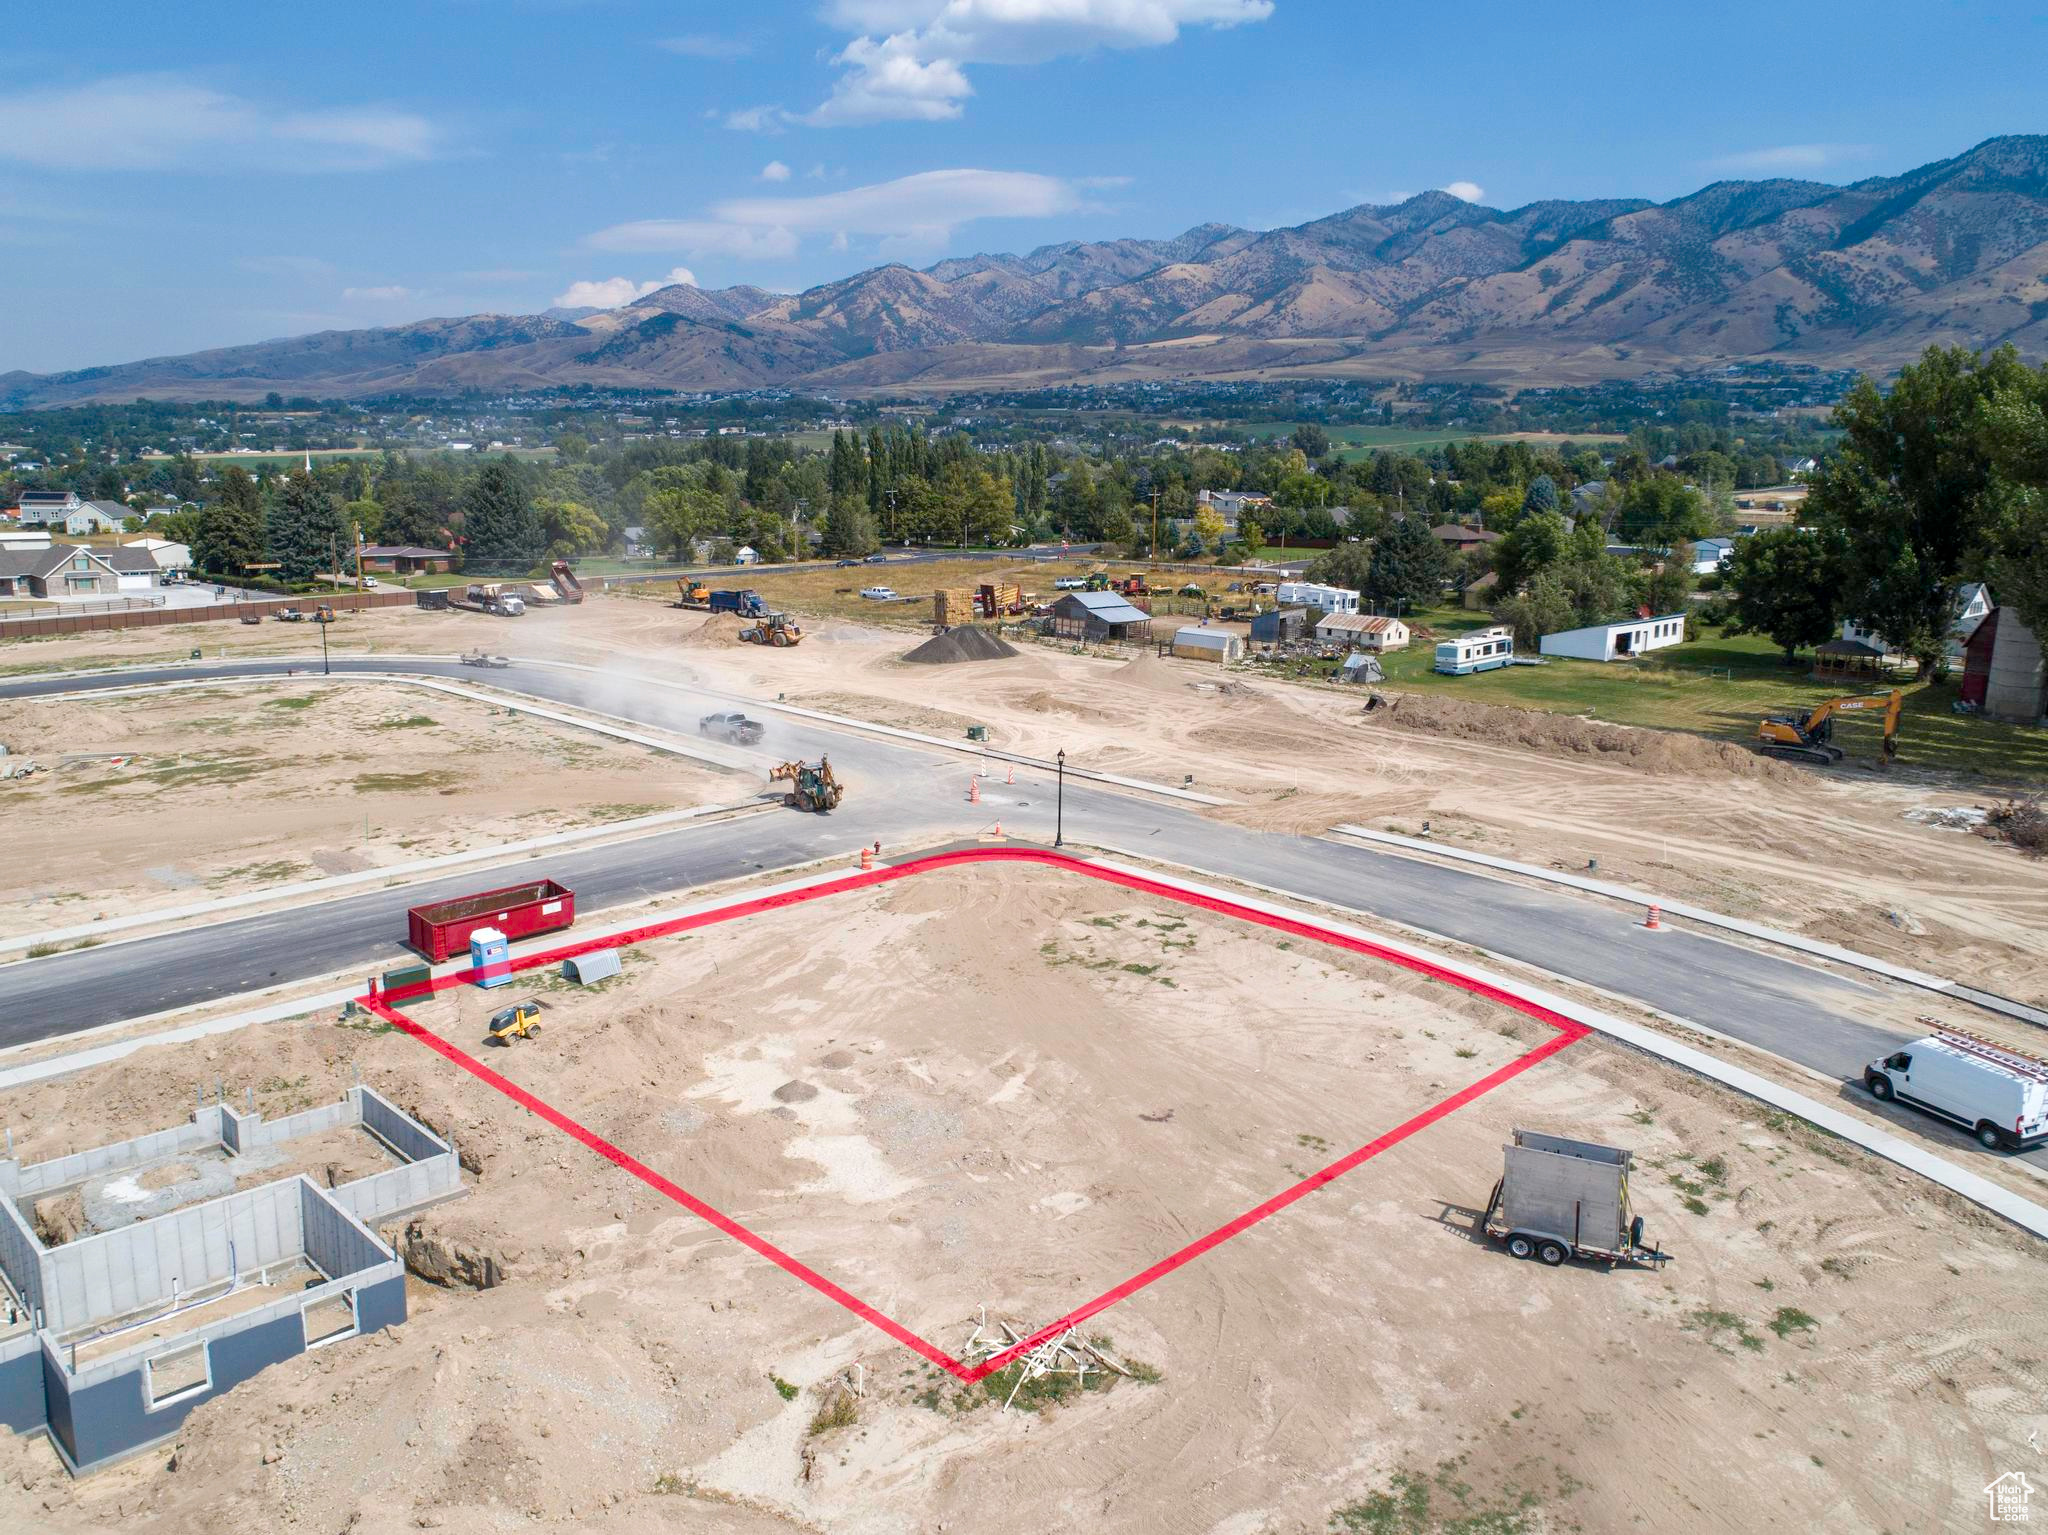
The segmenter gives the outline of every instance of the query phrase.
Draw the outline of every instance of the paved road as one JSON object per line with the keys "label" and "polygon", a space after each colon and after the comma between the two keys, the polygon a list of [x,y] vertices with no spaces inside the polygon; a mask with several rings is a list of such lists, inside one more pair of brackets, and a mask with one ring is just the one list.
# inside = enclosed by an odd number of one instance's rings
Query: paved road
{"label": "paved road", "polygon": [[[0,968],[0,1045],[10,1045],[355,966],[367,973],[402,959],[406,907],[510,878],[554,877],[576,889],[580,913],[812,859],[853,855],[861,845],[972,835],[999,819],[1011,834],[1050,841],[1055,827],[1049,775],[1022,771],[1014,788],[989,778],[980,806],[965,803],[969,761],[933,746],[833,729],[768,712],[769,736],[754,754],[759,764],[828,752],[849,786],[846,804],[830,817],[778,814],[676,829],[620,844],[524,858],[496,872],[480,867],[425,883]],[[1903,1036],[1863,1020],[1878,994],[1868,985],[1680,928],[1649,934],[1610,908],[1575,896],[1505,883],[1462,868],[1320,839],[1256,831],[1204,818],[1179,803],[1068,780],[1063,827],[1072,841],[1111,846],[1351,908],[1511,956],[1745,1040],[1848,1082]],[[474,681],[560,703],[596,708],[658,728],[693,730],[698,715],[746,701],[687,685],[655,685],[525,664],[483,675],[449,661],[335,660],[336,672],[399,671]],[[251,662],[0,685],[0,699],[157,680],[283,674],[287,662]]]}

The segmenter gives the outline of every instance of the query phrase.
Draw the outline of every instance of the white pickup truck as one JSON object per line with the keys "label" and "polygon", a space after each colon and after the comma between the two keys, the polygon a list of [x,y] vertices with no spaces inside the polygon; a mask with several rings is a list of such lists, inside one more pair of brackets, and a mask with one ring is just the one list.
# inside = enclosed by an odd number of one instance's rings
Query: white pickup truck
{"label": "white pickup truck", "polygon": [[1989,1150],[2025,1150],[2048,1141],[2048,1063],[1962,1031],[1942,1029],[1866,1066],[1864,1085],[1878,1100],[1902,1102],[1965,1129]]}

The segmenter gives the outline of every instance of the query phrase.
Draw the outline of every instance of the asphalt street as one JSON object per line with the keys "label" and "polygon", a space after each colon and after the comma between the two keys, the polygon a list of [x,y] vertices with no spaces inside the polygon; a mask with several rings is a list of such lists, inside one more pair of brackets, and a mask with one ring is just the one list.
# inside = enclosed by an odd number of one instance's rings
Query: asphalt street
{"label": "asphalt street", "polygon": [[[820,858],[853,858],[860,846],[977,835],[999,820],[1010,835],[1051,842],[1056,824],[1052,774],[1021,768],[1012,787],[997,772],[984,780],[981,804],[966,802],[971,759],[922,743],[842,730],[758,709],[769,735],[753,753],[760,765],[828,753],[848,786],[845,804],[830,817],[781,812],[680,828],[621,843],[518,859],[428,881],[0,967],[0,1047],[354,967],[367,974],[405,960],[405,909],[423,901],[546,874],[575,889],[580,914]],[[1865,1021],[1875,990],[1784,957],[1675,927],[1651,934],[1607,905],[1397,853],[1210,821],[1181,802],[1069,780],[1062,818],[1068,840],[1124,850],[1349,908],[1527,962],[1733,1036],[1847,1082],[1904,1036]],[[349,658],[334,660],[335,672],[399,672],[474,682],[552,702],[601,710],[652,727],[693,732],[701,714],[751,701],[686,685],[603,677],[528,663],[480,674],[455,662]],[[160,681],[275,675],[307,666],[279,661],[169,667],[98,677],[0,683],[0,700]]]}

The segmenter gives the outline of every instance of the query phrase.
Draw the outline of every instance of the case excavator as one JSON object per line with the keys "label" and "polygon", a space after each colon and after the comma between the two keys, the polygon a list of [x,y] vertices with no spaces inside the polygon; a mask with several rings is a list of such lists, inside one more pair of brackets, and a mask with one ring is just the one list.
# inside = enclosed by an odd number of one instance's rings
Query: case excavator
{"label": "case excavator", "polygon": [[1832,699],[1813,709],[1766,717],[1758,723],[1757,749],[1766,755],[1827,765],[1842,762],[1846,751],[1832,744],[1833,722],[1837,714],[1882,710],[1881,765],[1888,767],[1897,754],[1897,734],[1904,693],[1895,689],[1888,694],[1871,694]]}

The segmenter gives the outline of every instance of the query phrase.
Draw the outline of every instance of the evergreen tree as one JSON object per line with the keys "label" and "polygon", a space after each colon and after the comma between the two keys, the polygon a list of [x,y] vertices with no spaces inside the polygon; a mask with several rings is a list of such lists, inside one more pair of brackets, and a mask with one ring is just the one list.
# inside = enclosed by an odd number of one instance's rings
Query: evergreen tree
{"label": "evergreen tree", "polygon": [[873,518],[865,505],[857,501],[848,501],[844,506],[836,504],[826,521],[821,540],[821,553],[829,557],[860,559],[879,550],[880,544]]}
{"label": "evergreen tree", "polygon": [[544,532],[518,468],[508,459],[484,464],[467,488],[462,499],[463,523],[467,564],[496,572],[523,572],[533,567],[543,551]]}
{"label": "evergreen tree", "polygon": [[291,474],[271,504],[268,522],[268,542],[271,555],[279,564],[278,576],[288,582],[306,582],[322,571],[332,571],[352,544],[347,525],[334,496],[303,470]]}
{"label": "evergreen tree", "polygon": [[1542,474],[1531,481],[1522,500],[1522,515],[1542,514],[1559,510],[1559,496],[1555,482],[1548,474]]}
{"label": "evergreen tree", "polygon": [[240,575],[249,564],[263,561],[265,554],[265,519],[258,489],[246,470],[233,464],[223,472],[220,500],[201,509],[193,551],[195,561],[203,571],[216,576]]}
{"label": "evergreen tree", "polygon": [[1415,606],[1436,601],[1451,571],[1451,558],[1445,545],[1415,516],[1400,522],[1380,541],[1373,554],[1365,594],[1380,601],[1403,599]]}

